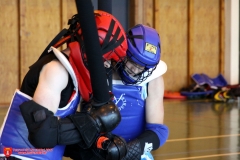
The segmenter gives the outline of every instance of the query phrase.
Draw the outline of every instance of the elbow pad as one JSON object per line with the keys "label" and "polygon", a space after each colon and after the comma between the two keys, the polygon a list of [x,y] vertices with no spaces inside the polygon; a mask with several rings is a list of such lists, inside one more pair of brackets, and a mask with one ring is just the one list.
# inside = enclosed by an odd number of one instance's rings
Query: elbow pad
{"label": "elbow pad", "polygon": [[24,120],[27,126],[29,134],[28,137],[29,141],[34,147],[39,148],[52,148],[58,144],[62,144],[66,145],[81,142],[82,138],[80,136],[78,131],[75,126],[69,118],[59,119],[55,116],[54,117],[53,113],[44,107],[31,100],[31,101],[24,102],[24,103],[20,105],[20,110],[22,114]]}
{"label": "elbow pad", "polygon": [[111,130],[117,126],[121,118],[118,110],[116,110],[116,106],[112,103],[104,105],[98,108],[90,108],[88,112],[79,112],[62,119],[58,119],[53,113],[46,108],[42,106],[31,100],[24,103],[20,105],[20,110],[27,126],[29,133],[28,139],[35,147],[40,148],[51,148],[58,144],[67,145],[77,143],[84,149],[88,148],[95,142],[97,137],[99,133],[104,131]]}
{"label": "elbow pad", "polygon": [[[159,141],[159,144],[156,149],[160,147],[165,144],[167,139],[168,139],[169,134],[169,130],[167,126],[162,124],[157,124],[147,123],[146,126],[145,130],[149,130],[154,132],[158,137]],[[154,147],[153,149],[155,149]]]}

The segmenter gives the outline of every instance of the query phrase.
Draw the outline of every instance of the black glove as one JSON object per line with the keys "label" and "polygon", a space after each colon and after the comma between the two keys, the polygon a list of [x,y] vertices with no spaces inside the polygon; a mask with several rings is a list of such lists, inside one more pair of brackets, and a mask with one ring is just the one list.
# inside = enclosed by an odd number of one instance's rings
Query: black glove
{"label": "black glove", "polygon": [[88,107],[88,112],[79,112],[69,116],[65,118],[58,119],[53,113],[46,108],[35,102],[31,100],[26,102],[25,102],[20,105],[20,110],[28,129],[29,134],[28,138],[32,145],[38,148],[49,148],[53,147],[58,144],[62,144],[66,145],[79,143],[83,148],[89,148],[94,143],[101,132],[106,132],[115,128],[121,120],[120,113],[114,103],[110,102],[98,108]]}
{"label": "black glove", "polygon": [[113,134],[109,133],[102,135],[99,137],[96,143],[96,149],[94,149],[95,153],[97,154],[104,159],[109,160],[120,160],[124,157],[126,156],[127,152],[127,144],[125,140],[123,138]]}
{"label": "black glove", "polygon": [[107,102],[109,103],[97,107],[93,106],[91,102],[82,102],[81,105],[81,112],[84,113],[88,113],[96,122],[99,127],[101,133],[106,133],[111,131],[117,127],[121,120],[121,116],[117,106],[111,101]]}
{"label": "black glove", "polygon": [[119,111],[116,105],[112,102],[108,102],[108,103],[103,105],[99,107],[94,107],[89,103],[83,105],[85,106],[81,108],[83,108],[80,112],[70,116],[71,119],[77,128],[84,142],[85,143],[80,143],[81,147],[85,149],[91,147],[100,133],[105,133],[111,131],[115,128],[117,127],[121,120],[121,116]]}
{"label": "black glove", "polygon": [[127,155],[121,160],[140,160],[141,158],[142,153],[140,143],[138,139],[134,139],[136,140],[130,141],[127,145]]}
{"label": "black glove", "polygon": [[92,148],[84,149],[80,146],[76,144],[74,145],[70,145],[66,146],[64,156],[69,157],[73,159],[80,160],[121,160],[125,155],[126,157],[127,149],[127,145],[125,141],[125,140],[118,136],[114,135],[110,134],[112,133],[108,133],[98,137],[96,142],[90,147]]}

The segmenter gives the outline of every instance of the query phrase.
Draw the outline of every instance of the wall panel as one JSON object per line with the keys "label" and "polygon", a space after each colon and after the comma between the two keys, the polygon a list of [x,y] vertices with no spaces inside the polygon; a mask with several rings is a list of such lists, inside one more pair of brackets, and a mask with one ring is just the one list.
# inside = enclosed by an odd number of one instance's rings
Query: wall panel
{"label": "wall panel", "polygon": [[144,0],[135,0],[134,3],[135,4],[131,7],[134,7],[134,10],[129,9],[132,11],[135,11],[130,14],[134,14],[134,20],[133,18],[134,24],[134,25],[139,24],[137,23],[142,24],[143,24],[143,19],[144,13],[143,6]]}
{"label": "wall panel", "polygon": [[68,20],[74,15],[77,14],[77,8],[76,10],[75,0],[62,0],[62,5],[61,3],[62,8],[61,15],[62,16],[61,19],[62,25],[61,23],[62,27],[62,28],[66,28],[70,27],[66,24],[68,24]]}
{"label": "wall panel", "polygon": [[19,17],[18,8],[18,0],[1,0],[0,3],[0,11],[1,9],[0,16],[0,104],[10,103],[13,93],[18,86],[19,84],[19,61],[18,63],[19,55],[19,26],[18,15]]}
{"label": "wall panel", "polygon": [[219,14],[219,26],[220,26],[219,30],[220,42],[219,40],[220,51],[220,55],[219,62],[220,66],[219,70],[220,68],[220,74],[221,72],[224,76],[225,75],[224,70],[225,62],[224,58],[225,54],[224,55],[225,45],[225,4],[224,0],[219,0],[220,6],[219,11],[220,9]]}
{"label": "wall panel", "polygon": [[53,1],[45,0],[39,0],[35,1],[31,0],[21,0],[20,7],[20,51],[21,55],[20,59],[21,63],[21,82],[24,77],[27,71],[29,66],[35,62],[41,54],[45,48],[53,38],[60,30],[61,21],[60,20],[60,0],[51,0]]}
{"label": "wall panel", "polygon": [[[153,7],[154,9],[154,1],[152,0],[135,0],[134,6],[130,6],[133,7],[134,7],[134,9],[130,9],[130,14],[134,14],[134,21],[133,25],[140,24],[142,24],[153,27],[154,23],[153,22],[154,12]],[[131,22],[130,24],[132,24]],[[131,25],[130,27],[132,27]],[[132,12],[133,11],[135,12]]]}
{"label": "wall panel", "polygon": [[219,43],[220,39],[219,32],[219,0],[193,0],[195,1],[190,1],[193,8],[192,7],[193,12],[191,16],[190,23],[191,23],[190,32],[192,40],[189,47],[193,48],[189,54],[192,54],[192,61],[190,61],[191,65],[190,76],[194,73],[205,73],[213,77],[219,73],[219,52],[220,48]]}
{"label": "wall panel", "polygon": [[165,89],[175,91],[188,84],[186,80],[187,76],[187,56],[188,37],[187,26],[187,0],[177,0],[179,1],[171,0],[155,0],[155,29],[159,32],[161,40],[161,59],[166,62],[168,66],[168,70],[166,74],[164,74],[165,85]]}
{"label": "wall panel", "polygon": [[[66,28],[68,29],[69,28],[68,21],[73,15],[77,14],[77,8],[76,10],[75,0],[62,0],[61,3],[62,1],[61,6],[61,29]],[[66,44],[64,44],[61,48],[61,49],[66,48]]]}
{"label": "wall panel", "polygon": [[144,15],[143,18],[143,24],[148,25],[146,26],[154,27],[154,18],[153,20],[154,16],[154,12],[153,7],[154,9],[154,4],[153,0],[146,0],[148,1],[144,1],[143,6]]}

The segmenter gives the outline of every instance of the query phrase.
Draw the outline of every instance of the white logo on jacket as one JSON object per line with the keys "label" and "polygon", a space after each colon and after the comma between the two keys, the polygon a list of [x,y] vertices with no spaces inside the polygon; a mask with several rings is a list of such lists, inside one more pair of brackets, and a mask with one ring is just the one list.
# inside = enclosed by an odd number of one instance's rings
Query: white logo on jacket
{"label": "white logo on jacket", "polygon": [[126,107],[126,103],[127,103],[126,99],[124,97],[125,93],[122,93],[124,94],[120,94],[122,95],[118,98],[114,96],[114,100],[113,101],[118,107],[118,108],[120,111]]}

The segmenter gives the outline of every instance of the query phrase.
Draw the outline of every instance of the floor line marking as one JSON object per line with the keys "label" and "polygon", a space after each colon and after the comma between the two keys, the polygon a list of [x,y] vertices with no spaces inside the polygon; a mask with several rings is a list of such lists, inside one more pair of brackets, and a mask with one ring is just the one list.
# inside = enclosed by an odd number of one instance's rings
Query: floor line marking
{"label": "floor line marking", "polygon": [[236,155],[240,154],[240,152],[236,152],[234,153],[219,154],[209,155],[204,156],[200,156],[188,157],[182,158],[168,159],[164,159],[167,160],[179,160],[194,159],[207,158],[212,157],[227,156],[232,155]]}
{"label": "floor line marking", "polygon": [[227,137],[240,136],[240,134],[231,134],[229,135],[225,135],[211,136],[202,137],[188,138],[177,139],[173,139],[167,140],[167,142],[171,142],[182,141],[194,140],[205,139],[218,138]]}

